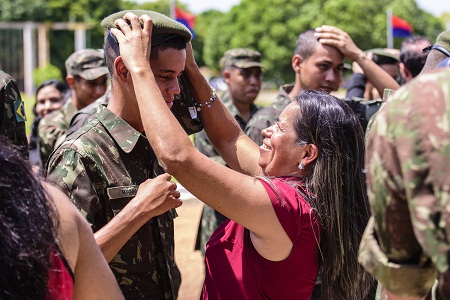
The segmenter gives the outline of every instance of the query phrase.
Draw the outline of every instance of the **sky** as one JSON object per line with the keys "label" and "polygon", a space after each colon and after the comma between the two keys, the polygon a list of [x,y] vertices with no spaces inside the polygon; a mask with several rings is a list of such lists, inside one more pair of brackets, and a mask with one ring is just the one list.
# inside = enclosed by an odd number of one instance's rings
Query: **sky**
{"label": "sky", "polygon": [[[198,14],[206,10],[212,9],[216,9],[224,12],[229,10],[233,6],[238,4],[241,0],[179,0],[187,5],[188,9],[194,13]],[[437,16],[445,12],[450,13],[450,0],[416,0],[419,7]],[[143,2],[146,0],[139,0],[139,2]]]}

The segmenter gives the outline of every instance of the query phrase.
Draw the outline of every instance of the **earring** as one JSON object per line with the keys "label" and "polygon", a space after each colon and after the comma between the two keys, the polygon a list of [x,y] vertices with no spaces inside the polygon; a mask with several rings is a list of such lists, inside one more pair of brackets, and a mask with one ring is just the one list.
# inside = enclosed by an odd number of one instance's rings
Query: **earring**
{"label": "earring", "polygon": [[301,161],[298,165],[298,169],[302,170],[306,169],[305,168],[302,162]]}

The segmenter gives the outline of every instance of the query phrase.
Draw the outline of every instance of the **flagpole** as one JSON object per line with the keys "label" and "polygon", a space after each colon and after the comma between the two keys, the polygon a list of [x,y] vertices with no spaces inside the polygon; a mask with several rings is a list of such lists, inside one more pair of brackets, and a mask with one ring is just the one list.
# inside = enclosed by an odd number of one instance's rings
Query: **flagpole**
{"label": "flagpole", "polygon": [[393,48],[393,35],[392,18],[392,9],[388,9],[387,12],[387,48]]}
{"label": "flagpole", "polygon": [[175,0],[169,0],[170,2],[170,17],[173,19],[175,19]]}

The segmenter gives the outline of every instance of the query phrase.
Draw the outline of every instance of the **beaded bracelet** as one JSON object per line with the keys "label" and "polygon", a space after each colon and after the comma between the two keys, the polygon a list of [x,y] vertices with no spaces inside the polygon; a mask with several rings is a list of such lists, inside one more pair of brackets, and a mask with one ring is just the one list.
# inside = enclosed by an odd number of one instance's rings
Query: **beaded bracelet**
{"label": "beaded bracelet", "polygon": [[211,107],[211,105],[217,98],[216,89],[211,86],[210,86],[212,90],[212,94],[210,98],[206,102],[202,103],[194,103],[195,106],[197,111],[201,111],[205,106],[209,108]]}

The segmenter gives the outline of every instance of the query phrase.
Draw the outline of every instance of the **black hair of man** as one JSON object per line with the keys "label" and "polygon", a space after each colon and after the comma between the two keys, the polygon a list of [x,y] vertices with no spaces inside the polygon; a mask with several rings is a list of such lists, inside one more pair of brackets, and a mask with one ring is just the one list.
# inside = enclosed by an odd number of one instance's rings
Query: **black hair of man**
{"label": "black hair of man", "polygon": [[299,35],[296,45],[294,54],[298,54],[299,55],[305,60],[315,53],[316,47],[319,42],[318,41],[316,37],[314,36],[315,32],[315,31],[311,29],[305,31]]}
{"label": "black hair of man", "polygon": [[406,67],[413,77],[415,77],[420,73],[424,66],[428,55],[428,53],[423,53],[421,49],[416,49],[415,45],[421,43],[427,43],[431,46],[433,44],[429,39],[423,36],[412,36],[403,41],[402,46],[400,52],[400,62]]}

